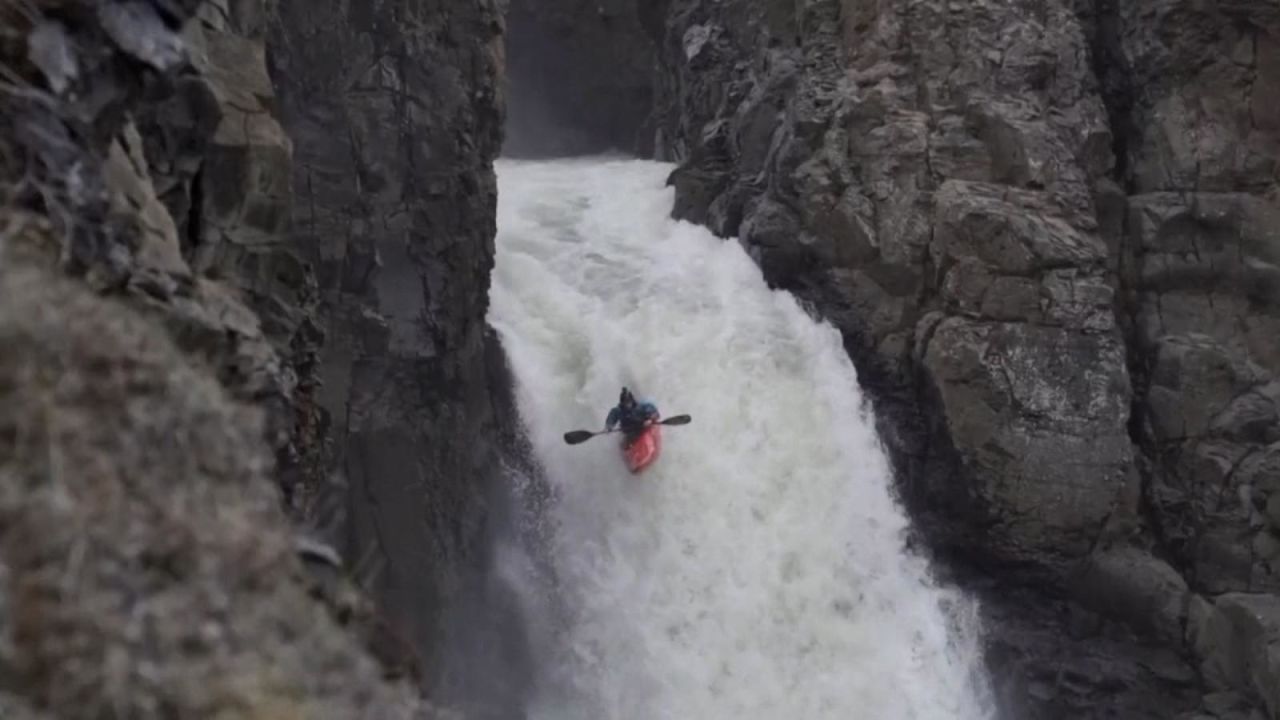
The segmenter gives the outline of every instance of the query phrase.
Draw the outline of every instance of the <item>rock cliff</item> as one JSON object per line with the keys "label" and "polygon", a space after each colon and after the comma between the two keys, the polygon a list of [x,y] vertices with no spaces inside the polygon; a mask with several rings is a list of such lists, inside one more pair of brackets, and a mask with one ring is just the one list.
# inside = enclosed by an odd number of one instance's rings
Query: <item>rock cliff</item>
{"label": "rock cliff", "polygon": [[502,19],[494,3],[303,3],[254,0],[83,2],[0,0],[0,521],[0,706],[5,717],[172,717],[437,717],[418,697],[422,683],[436,696],[468,694],[439,667],[444,652],[462,663],[490,662],[490,676],[475,671],[499,714],[513,702],[499,680],[519,677],[519,631],[504,632],[512,617],[485,578],[500,447],[513,440],[502,353],[484,329],[496,197],[492,165],[501,133]]}
{"label": "rock cliff", "polygon": [[[429,3],[279,0],[270,37],[271,70],[280,95],[281,119],[294,145],[293,181],[295,208],[290,244],[316,272],[319,324],[325,331],[318,396],[333,437],[331,456],[346,486],[321,490],[309,515],[337,519],[335,541],[348,559],[362,569],[394,626],[409,636],[434,691],[451,692],[441,658],[446,647],[456,663],[477,644],[492,648],[481,658],[466,658],[487,668],[461,680],[481,681],[498,704],[512,700],[496,688],[499,678],[519,676],[517,633],[501,630],[512,610],[485,588],[493,504],[501,502],[501,451],[515,430],[504,357],[485,323],[495,235],[496,183],[492,162],[499,151],[504,113],[500,82],[504,62],[503,19],[496,2]],[[485,642],[459,637],[489,633]]]}
{"label": "rock cliff", "polygon": [[275,118],[262,41],[269,9],[258,2],[56,2],[13,0],[0,4],[0,479],[0,705],[16,717],[436,717],[414,688],[392,680],[403,671],[380,638],[377,615],[345,576],[334,553],[288,520],[294,490],[315,482],[324,463],[313,395],[316,333],[310,318],[313,284],[285,237],[291,202],[291,144]]}
{"label": "rock cliff", "polygon": [[1182,711],[1233,718],[1240,697],[1276,716],[1277,667],[1268,660],[1275,629],[1277,384],[1277,261],[1280,251],[1278,11],[1272,2],[1240,2],[1211,7],[1187,1],[883,2],[860,0],[786,0],[734,3],[674,0],[668,8],[656,84],[658,155],[675,162],[676,215],[740,238],[775,286],[791,290],[839,328],[875,403],[904,497],[937,553],[991,592],[992,662],[1009,679],[1006,701],[1017,717],[1170,717]]}

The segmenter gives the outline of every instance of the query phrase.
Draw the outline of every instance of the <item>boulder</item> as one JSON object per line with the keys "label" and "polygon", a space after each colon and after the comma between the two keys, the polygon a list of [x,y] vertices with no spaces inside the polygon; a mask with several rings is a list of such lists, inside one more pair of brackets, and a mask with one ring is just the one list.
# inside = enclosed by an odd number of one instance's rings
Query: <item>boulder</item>
{"label": "boulder", "polygon": [[984,323],[949,317],[929,337],[923,363],[936,381],[949,433],[961,454],[969,481],[988,522],[987,549],[1002,560],[1031,563],[1060,570],[1089,551],[1121,497],[1132,458],[1124,428],[1128,387],[1121,347],[1113,337],[1080,335],[1063,329],[1006,323]]}
{"label": "boulder", "polygon": [[1263,703],[1272,718],[1280,716],[1280,597],[1273,595],[1230,593],[1216,598],[1212,605],[1192,614],[1188,630],[1190,643],[1200,663],[1202,674],[1211,687],[1246,693]]}
{"label": "boulder", "polygon": [[1088,559],[1071,584],[1072,594],[1084,605],[1106,616],[1124,621],[1136,630],[1158,637],[1173,645],[1181,644],[1190,598],[1187,583],[1174,568],[1144,550],[1133,547],[1120,547],[1096,552]]}

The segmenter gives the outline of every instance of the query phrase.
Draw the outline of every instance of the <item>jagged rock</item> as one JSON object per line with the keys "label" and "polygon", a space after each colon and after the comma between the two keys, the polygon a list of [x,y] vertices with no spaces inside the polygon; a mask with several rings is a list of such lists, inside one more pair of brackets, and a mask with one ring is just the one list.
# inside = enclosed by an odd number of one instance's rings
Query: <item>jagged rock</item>
{"label": "jagged rock", "polygon": [[[138,718],[230,712],[267,716],[426,718],[434,714],[410,690],[381,682],[382,672],[353,636],[328,619],[338,613],[310,599],[300,565],[292,556],[276,483],[288,490],[290,466],[319,453],[323,433],[308,402],[317,331],[307,309],[307,270],[280,251],[290,173],[287,140],[273,121],[261,42],[246,41],[265,24],[264,4],[253,0],[205,7],[205,24],[178,40],[197,1],[71,2],[0,4],[0,61],[31,85],[0,113],[0,303],[0,394],[6,394],[0,414],[0,556],[0,673],[21,714],[26,700],[61,717],[95,717],[105,710]],[[210,238],[250,246],[234,263],[192,263]],[[271,337],[244,298],[269,311]],[[60,263],[80,284],[51,274]]]}
{"label": "jagged rock", "polygon": [[[279,252],[285,241],[292,195],[292,145],[271,111],[275,93],[267,72],[262,38],[242,35],[206,22],[197,22],[187,32],[192,48],[193,64],[207,88],[217,112],[212,134],[206,139],[199,174],[200,189],[198,215],[200,227],[188,229],[200,239],[193,252],[193,264],[201,273],[215,269],[234,279],[259,256]],[[255,287],[259,278],[249,273],[245,284]],[[162,116],[156,122],[163,126],[168,119]]]}
{"label": "jagged rock", "polygon": [[664,1],[604,0],[563,0],[551,3],[534,0],[513,0],[506,13],[506,71],[502,80],[508,106],[503,152],[512,157],[559,156],[618,151],[647,155],[652,152],[653,70],[653,41],[644,24],[662,16]]}
{"label": "jagged rock", "polygon": [[141,139],[135,126],[129,124],[124,127],[118,140],[111,144],[103,171],[105,184],[111,189],[114,209],[119,216],[136,218],[139,233],[134,253],[139,272],[174,278],[174,283],[188,280],[191,272],[182,256],[177,229],[172,217],[161,203],[150,180],[150,173],[142,152]]}
{"label": "jagged rock", "polygon": [[49,86],[55,94],[64,92],[80,71],[71,40],[61,22],[47,21],[36,26],[27,38],[28,58],[43,74]]}
{"label": "jagged rock", "polygon": [[1177,652],[1162,646],[1148,635],[1139,635],[1076,606],[1052,600],[1027,589],[988,587],[979,590],[987,632],[985,654],[1002,716],[1022,718],[1053,718],[1118,717],[1147,720],[1166,720],[1200,704],[1195,672]]}
{"label": "jagged rock", "polygon": [[98,17],[102,28],[120,50],[160,71],[170,70],[184,60],[185,46],[173,26],[178,23],[168,22],[161,16],[161,11],[150,2],[134,1],[102,3],[97,9]]}
{"label": "jagged rock", "polygon": [[1239,693],[1231,692],[1214,692],[1205,696],[1204,707],[1212,716],[1217,718],[1246,717],[1251,709],[1246,698]]}
{"label": "jagged rock", "polygon": [[[63,44],[80,70],[54,98],[41,102],[35,95],[11,106],[2,140],[31,149],[24,167],[6,168],[6,183],[24,175],[35,182],[21,183],[16,203],[44,207],[64,234],[62,257],[65,266],[105,293],[123,294],[164,319],[187,350],[204,358],[233,391],[272,410],[267,432],[283,459],[295,448],[310,410],[299,379],[308,376],[303,362],[281,363],[281,354],[294,361],[292,337],[268,338],[242,296],[202,277],[207,267],[191,267],[200,238],[211,236],[198,218],[191,222],[191,196],[200,184],[193,179],[206,163],[206,151],[218,147],[198,132],[214,133],[217,127],[196,118],[248,99],[222,98],[208,90],[217,71],[198,42],[195,66],[186,65],[188,43],[177,38],[196,3],[96,3],[93,13],[77,15],[67,8],[52,8],[50,20],[32,23],[31,31],[57,21],[53,17],[77,17],[76,33]],[[247,45],[243,56],[223,56],[223,64],[258,64],[259,85],[247,88],[269,94],[259,41],[255,55]],[[165,127],[157,118],[173,103],[189,102],[181,125],[190,129],[186,134]],[[242,289],[260,282],[243,263],[225,274]],[[234,196],[240,177],[224,177],[206,190]],[[226,220],[251,229],[253,212]],[[136,60],[166,72],[160,75],[139,69]],[[288,197],[277,198],[276,216],[283,216]],[[285,138],[283,176],[287,187],[289,173]],[[304,302],[291,303],[305,319]],[[92,125],[94,133],[82,134],[77,128]],[[166,82],[177,77],[174,96]],[[274,122],[260,105],[258,114]]]}
{"label": "jagged rock", "polygon": [[[982,551],[1002,560],[1064,568],[1085,555],[1119,501],[1133,468],[1125,430],[1129,384],[1113,309],[1115,291],[1104,276],[1109,254],[1092,213],[1087,182],[1111,168],[1105,112],[1084,58],[1085,32],[1068,8],[1049,2],[1038,20],[985,6],[979,12],[926,3],[910,11],[827,2],[809,3],[790,19],[772,6],[731,11],[690,0],[673,3],[663,49],[667,78],[659,82],[666,155],[683,161],[671,178],[677,193],[676,215],[740,236],[773,282],[810,300],[854,341],[856,361],[879,395],[922,406],[936,387],[948,440],[963,461],[967,487],[957,487],[951,473],[919,483],[923,496],[949,508],[948,517],[983,529]],[[920,322],[934,308],[958,317],[942,324]],[[914,362],[920,362],[928,378],[925,387],[911,388]],[[1100,443],[1087,463],[1060,462]]]}
{"label": "jagged rock", "polygon": [[1116,111],[1125,182],[1133,188],[1124,234],[1119,239],[1128,269],[1119,278],[1130,289],[1134,352],[1153,367],[1148,388],[1138,387],[1149,435],[1141,439],[1154,464],[1149,493],[1156,506],[1155,521],[1174,555],[1191,569],[1192,586],[1208,592],[1280,590],[1272,569],[1270,539],[1262,515],[1266,508],[1249,468],[1278,432],[1270,386],[1280,369],[1278,279],[1276,168],[1280,138],[1273,120],[1277,110],[1260,110],[1257,102],[1273,87],[1280,70],[1266,63],[1280,34],[1280,13],[1266,3],[1240,2],[1222,12],[1178,0],[1165,0],[1148,6],[1122,2],[1096,18],[1102,39],[1104,97]]}

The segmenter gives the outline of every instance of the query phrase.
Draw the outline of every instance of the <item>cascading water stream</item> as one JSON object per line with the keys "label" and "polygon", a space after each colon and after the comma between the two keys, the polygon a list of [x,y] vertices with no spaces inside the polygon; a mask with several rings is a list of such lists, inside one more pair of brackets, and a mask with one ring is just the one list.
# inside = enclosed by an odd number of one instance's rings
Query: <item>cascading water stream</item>
{"label": "cascading water stream", "polygon": [[[664,185],[670,166],[644,161],[596,158],[536,163],[500,162],[499,232],[490,321],[499,330],[516,378],[521,414],[554,496],[545,511],[547,548],[555,583],[513,570],[535,626],[547,631],[535,646],[540,668],[528,715],[539,720],[814,720],[828,718],[963,720],[992,717],[984,690],[974,609],[969,599],[932,583],[926,563],[902,547],[907,520],[890,495],[891,474],[837,330],[811,319],[788,293],[770,291],[739,243],[721,241],[702,228],[670,219],[673,192]],[[644,475],[632,477],[621,462],[616,435],[568,447],[560,437],[566,429],[599,428],[623,383],[655,401],[665,415],[691,413],[693,425],[665,430],[663,456]]]}

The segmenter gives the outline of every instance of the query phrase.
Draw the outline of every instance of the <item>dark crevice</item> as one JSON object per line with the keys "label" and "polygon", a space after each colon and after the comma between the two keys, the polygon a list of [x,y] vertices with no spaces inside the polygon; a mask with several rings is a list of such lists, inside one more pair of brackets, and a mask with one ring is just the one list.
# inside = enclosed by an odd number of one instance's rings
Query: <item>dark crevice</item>
{"label": "dark crevice", "polygon": [[654,36],[661,33],[666,2],[638,2],[634,0],[564,0],[554,3],[541,0],[511,0],[507,18],[506,50],[507,54],[507,113],[503,153],[508,156],[538,158],[618,152],[648,157],[653,154],[654,67],[656,50]]}
{"label": "dark crevice", "polygon": [[204,173],[202,169],[195,174],[191,181],[190,202],[187,213],[186,224],[186,233],[182,236],[185,243],[184,255],[189,258],[193,257],[203,244],[203,222],[202,218],[204,199]]}
{"label": "dark crevice", "polygon": [[1138,99],[1132,71],[1124,57],[1121,44],[1120,0],[1096,0],[1093,4],[1092,29],[1091,58],[1111,129],[1114,164],[1109,178],[1123,191],[1124,198],[1115,237],[1109,239],[1108,245],[1115,249],[1115,313],[1125,346],[1127,371],[1130,379],[1130,406],[1126,429],[1135,454],[1135,463],[1141,487],[1137,509],[1145,530],[1156,543],[1155,554],[1170,559],[1178,554],[1171,551],[1173,543],[1159,519],[1163,513],[1157,505],[1154,485],[1160,462],[1160,454],[1147,427],[1147,398],[1150,388],[1151,354],[1140,338],[1139,320],[1140,306],[1137,284],[1141,271],[1139,252],[1133,239],[1126,199],[1136,193],[1136,184],[1131,172],[1131,152],[1138,142],[1139,133],[1134,116]]}
{"label": "dark crevice", "polygon": [[1133,87],[1132,72],[1121,50],[1119,0],[1094,0],[1093,17],[1085,19],[1086,23],[1091,21],[1093,31],[1091,53],[1094,74],[1099,83],[1102,97],[1108,116],[1112,137],[1112,147],[1115,163],[1111,177],[1124,188],[1127,196],[1135,193],[1130,172],[1130,153],[1134,138],[1139,134],[1133,118],[1138,91]]}

